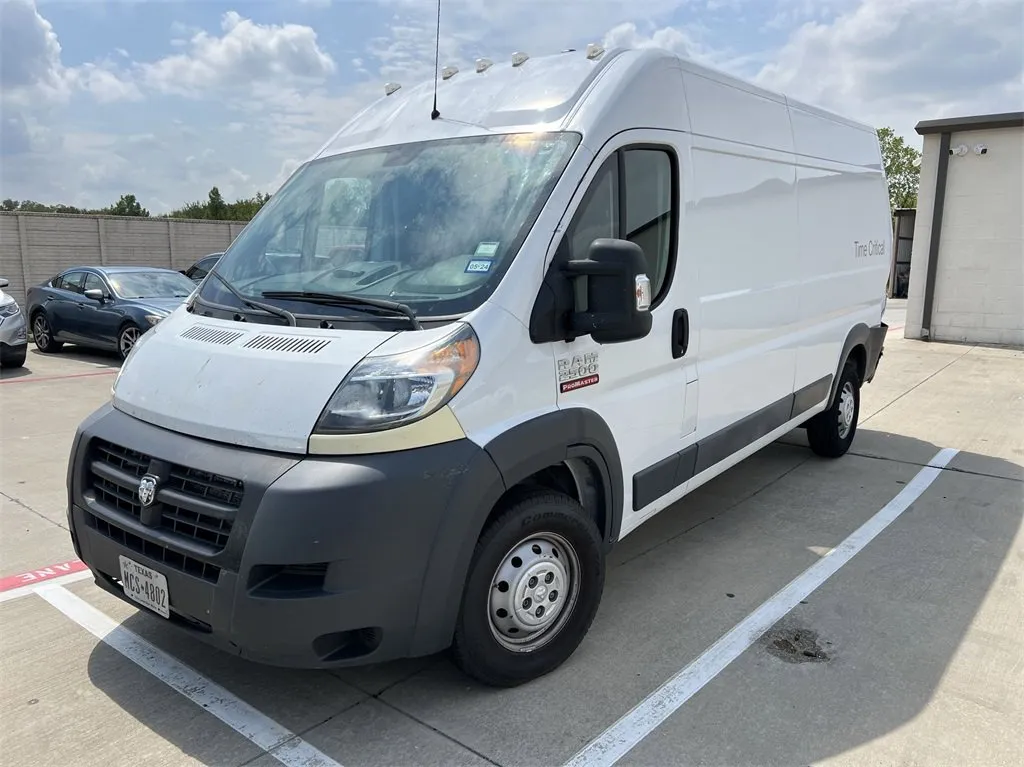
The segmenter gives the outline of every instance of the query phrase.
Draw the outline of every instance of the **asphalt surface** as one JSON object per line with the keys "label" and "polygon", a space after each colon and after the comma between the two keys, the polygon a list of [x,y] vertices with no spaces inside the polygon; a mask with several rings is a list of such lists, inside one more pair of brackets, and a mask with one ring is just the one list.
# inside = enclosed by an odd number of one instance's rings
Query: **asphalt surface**
{"label": "asphalt surface", "polygon": [[[851,454],[835,462],[817,459],[798,430],[701,488],[627,537],[614,551],[601,610],[588,637],[564,668],[515,690],[484,689],[461,676],[444,655],[333,673],[260,667],[211,650],[99,590],[84,573],[67,575],[74,557],[65,522],[65,470],[70,442],[79,421],[107,398],[118,362],[108,357],[73,350],[46,357],[31,348],[26,369],[0,375],[0,579],[17,575],[17,587],[0,590],[0,764],[151,765],[561,765],[581,753],[579,764],[601,765],[609,728],[633,738],[618,765],[1020,765],[1024,734],[1024,351],[908,341],[899,329],[903,301],[889,304],[891,332],[877,379],[864,389],[860,429]],[[642,714],[657,709],[656,727]],[[826,578],[819,571],[841,561]]]}

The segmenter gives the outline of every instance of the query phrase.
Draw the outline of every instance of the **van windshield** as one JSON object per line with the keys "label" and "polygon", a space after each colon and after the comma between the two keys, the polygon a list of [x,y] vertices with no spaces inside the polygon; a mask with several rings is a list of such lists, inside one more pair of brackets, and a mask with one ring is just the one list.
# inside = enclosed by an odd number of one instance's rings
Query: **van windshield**
{"label": "van windshield", "polygon": [[[478,307],[498,285],[581,138],[569,132],[497,135],[422,142],[335,155],[307,163],[286,182],[228,248],[215,269],[243,296],[306,314],[366,316],[349,308],[294,296],[294,292],[342,294],[405,304],[421,317],[461,314]],[[205,302],[238,308],[239,300],[218,280],[206,279],[199,296]]]}

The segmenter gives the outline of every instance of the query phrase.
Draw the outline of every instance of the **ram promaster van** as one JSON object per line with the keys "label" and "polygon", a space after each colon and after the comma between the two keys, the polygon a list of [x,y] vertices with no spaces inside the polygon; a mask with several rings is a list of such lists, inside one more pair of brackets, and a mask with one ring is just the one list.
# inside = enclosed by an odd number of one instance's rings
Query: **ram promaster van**
{"label": "ram promaster van", "polygon": [[586,635],[601,601],[607,555],[616,542],[702,484],[799,426],[817,455],[839,458],[856,434],[860,389],[875,374],[887,327],[882,321],[891,237],[886,179],[875,130],[656,50],[611,50],[589,49],[446,70],[436,83],[405,89],[393,83],[295,172],[238,236],[186,303],[140,339],[115,380],[111,401],[82,422],[72,448],[68,477],[70,529],[77,552],[103,588],[205,641],[258,663],[297,667],[345,667],[449,649],[464,672],[488,684],[510,687],[549,672],[568,659]]}

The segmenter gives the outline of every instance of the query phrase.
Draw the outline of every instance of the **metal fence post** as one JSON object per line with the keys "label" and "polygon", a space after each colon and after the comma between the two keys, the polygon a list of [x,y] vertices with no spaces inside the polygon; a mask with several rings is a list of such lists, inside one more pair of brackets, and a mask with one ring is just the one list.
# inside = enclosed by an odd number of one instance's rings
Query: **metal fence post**
{"label": "metal fence post", "polygon": [[169,260],[169,267],[174,270],[175,264],[174,231],[174,223],[169,217],[167,220],[168,246]]}
{"label": "metal fence post", "polygon": [[17,297],[23,306],[24,305],[29,285],[30,275],[27,232],[24,217],[20,214],[16,214],[19,238],[19,251],[22,273],[22,284],[24,295]]}

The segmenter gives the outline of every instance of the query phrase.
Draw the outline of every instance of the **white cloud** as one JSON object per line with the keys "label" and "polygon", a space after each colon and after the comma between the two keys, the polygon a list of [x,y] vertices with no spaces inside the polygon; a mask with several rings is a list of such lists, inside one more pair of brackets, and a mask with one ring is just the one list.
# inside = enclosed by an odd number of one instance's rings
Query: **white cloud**
{"label": "white cloud", "polygon": [[87,63],[77,68],[68,71],[68,81],[76,85],[89,93],[100,103],[110,103],[123,100],[130,101],[137,101],[142,99],[142,94],[136,84],[122,75],[108,68],[91,63]]}
{"label": "white cloud", "polygon": [[201,96],[212,88],[262,81],[321,81],[337,69],[333,58],[320,47],[315,30],[308,26],[295,24],[258,24],[234,11],[227,11],[222,18],[222,35],[218,36],[202,30],[195,32],[187,42],[187,52],[168,56],[153,62],[139,65],[141,76],[146,84],[160,91],[184,95]]}
{"label": "white cloud", "polygon": [[856,7],[842,13],[830,22],[807,22],[796,30],[774,60],[760,71],[756,79],[764,85],[879,126],[888,124],[907,138],[920,143],[912,127],[920,120],[955,115],[1020,110],[1024,104],[1021,51],[1024,44],[1020,0],[983,0],[948,2],[929,0],[863,0]]}
{"label": "white cloud", "polygon": [[33,0],[3,0],[0,24],[0,86],[4,108],[12,110],[37,112],[53,104],[67,101],[77,89],[89,92],[102,102],[124,99],[138,99],[140,95],[136,87],[117,73],[109,62],[89,62],[77,67],[65,67],[61,60],[62,49],[51,23],[39,13]]}
{"label": "white cloud", "polygon": [[32,0],[6,0],[0,13],[0,40],[4,41],[0,49],[0,88],[7,100],[16,102],[33,98],[64,99],[70,94],[64,68],[61,63],[61,47],[52,25],[38,13]]}
{"label": "white cloud", "polygon": [[[219,28],[205,30],[181,22],[162,27],[171,53],[143,62],[129,32],[110,50],[110,58],[68,68],[62,63],[60,39],[67,40],[76,30],[54,29],[30,0],[2,0],[0,151],[0,195],[100,206],[132,191],[155,213],[203,196],[215,183],[227,199],[275,189],[350,116],[380,94],[387,79],[409,85],[432,76],[436,0],[373,0],[392,16],[386,30],[345,45],[338,40],[338,26],[364,27],[360,3],[307,0],[317,11],[280,3],[281,21],[265,24],[246,17],[244,0],[222,16]],[[595,41],[610,46],[659,46],[874,124],[889,124],[911,139],[916,121],[948,114],[1022,109],[1020,0],[648,0],[634,5],[615,0],[583,0],[542,4],[537,0],[443,0],[440,62],[466,69],[478,55],[507,62],[515,49],[539,55]],[[112,117],[107,133],[86,133],[75,110],[91,101],[107,104],[142,99],[159,118],[122,131]],[[317,22],[286,23],[289,12]],[[672,24],[681,10],[691,23]],[[760,40],[755,35],[759,25],[771,33]]]}

